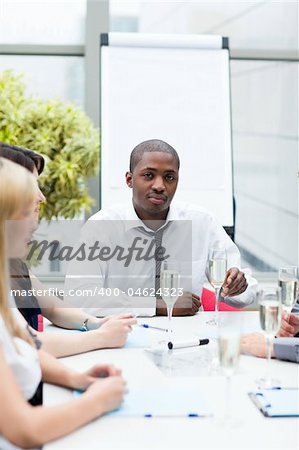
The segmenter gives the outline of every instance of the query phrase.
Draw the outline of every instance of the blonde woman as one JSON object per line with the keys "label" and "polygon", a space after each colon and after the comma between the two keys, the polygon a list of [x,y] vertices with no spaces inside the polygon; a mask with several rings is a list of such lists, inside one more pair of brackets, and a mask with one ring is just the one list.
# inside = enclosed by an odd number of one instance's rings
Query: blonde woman
{"label": "blonde woman", "polygon": [[[125,344],[132,325],[137,323],[136,319],[130,314],[113,316],[103,319],[92,316],[76,308],[54,296],[40,295],[36,297],[32,295],[32,287],[37,292],[44,292],[45,288],[36,277],[30,274],[25,263],[19,259],[11,259],[10,264],[11,287],[15,292],[22,291],[22,296],[15,298],[18,308],[28,323],[32,328],[37,329],[37,320],[38,314],[42,314],[54,324],[60,327],[70,329],[80,329],[84,326],[90,333],[81,333],[62,336],[58,333],[37,333],[43,344],[43,348],[55,356],[60,357],[89,351],[102,348],[108,348],[121,347]],[[0,142],[0,157],[8,159],[24,167],[33,174],[37,188],[34,205],[35,219],[37,223],[40,203],[46,200],[38,185],[38,177],[43,171],[45,162],[42,156],[30,150],[20,147]],[[24,291],[28,292],[31,296],[24,297]]]}
{"label": "blonde woman", "polygon": [[[0,157],[0,372],[1,376],[0,391],[1,412],[0,417],[0,450],[9,450],[21,448],[37,448],[50,441],[69,433],[106,412],[118,407],[122,401],[125,385],[119,370],[111,366],[96,366],[84,373],[78,373],[64,366],[53,357],[41,350],[37,353],[34,340],[16,313],[21,317],[15,309],[9,307],[7,257],[22,257],[26,251],[26,246],[32,230],[32,214],[36,192],[36,184],[32,175],[25,169]],[[72,388],[86,389],[84,394],[63,405],[47,408],[41,406],[33,407],[27,401],[33,396],[42,376],[44,381]]]}

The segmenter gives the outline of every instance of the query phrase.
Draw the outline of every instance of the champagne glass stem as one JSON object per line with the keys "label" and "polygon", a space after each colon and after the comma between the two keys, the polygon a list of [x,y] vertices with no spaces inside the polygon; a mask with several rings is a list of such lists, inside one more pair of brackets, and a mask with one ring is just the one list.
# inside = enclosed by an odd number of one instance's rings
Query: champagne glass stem
{"label": "champagne glass stem", "polygon": [[270,365],[272,346],[272,342],[273,338],[271,335],[267,335],[266,338],[266,342],[267,360],[266,377],[266,380],[270,380]]}
{"label": "champagne glass stem", "polygon": [[173,329],[172,331],[172,322],[171,317],[172,319],[172,314],[174,306],[173,305],[171,306],[167,306],[168,323],[168,333],[172,333]]}
{"label": "champagne glass stem", "polygon": [[218,307],[219,297],[220,289],[219,287],[215,287],[215,321],[217,325],[218,323],[218,318],[219,316],[218,311]]}

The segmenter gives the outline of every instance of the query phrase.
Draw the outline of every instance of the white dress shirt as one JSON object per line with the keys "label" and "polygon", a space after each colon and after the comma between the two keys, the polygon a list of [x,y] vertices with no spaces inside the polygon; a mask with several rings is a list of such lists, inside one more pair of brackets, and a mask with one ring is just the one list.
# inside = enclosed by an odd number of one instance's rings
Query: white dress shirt
{"label": "white dress shirt", "polygon": [[[91,217],[82,228],[79,246],[85,243],[85,249],[93,246],[97,240],[102,252],[101,258],[93,258],[99,252],[92,255],[82,261],[72,260],[68,268],[65,284],[65,296],[74,304],[85,309],[90,313],[100,316],[131,311],[140,316],[153,316],[156,312],[156,299],[154,294],[155,278],[155,262],[154,258],[145,261],[137,257],[141,254],[135,249],[132,256],[128,256],[128,250],[136,238],[136,245],[143,250],[142,257],[151,247],[153,255],[153,230],[148,228],[137,216],[132,203],[125,205],[118,205],[101,210]],[[159,230],[163,229],[162,245],[165,249],[170,261],[179,260],[184,271],[181,281],[184,291],[192,292],[200,296],[202,291],[203,284],[208,282],[206,271],[210,249],[218,245],[225,247],[227,254],[227,269],[234,267],[240,268],[240,254],[237,247],[211,213],[199,207],[172,203],[166,221]],[[242,294],[231,298],[227,297],[223,300],[228,304],[241,308],[253,302],[256,294],[257,282],[250,275],[248,270],[246,275],[248,286],[247,290]],[[114,254],[113,258],[109,257],[109,252]]]}

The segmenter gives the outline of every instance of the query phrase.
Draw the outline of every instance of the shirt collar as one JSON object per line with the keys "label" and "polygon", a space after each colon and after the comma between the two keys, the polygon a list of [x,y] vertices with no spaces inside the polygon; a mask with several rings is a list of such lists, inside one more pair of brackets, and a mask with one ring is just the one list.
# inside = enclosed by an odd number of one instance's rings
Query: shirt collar
{"label": "shirt collar", "polygon": [[[131,201],[126,211],[124,227],[126,231],[139,227],[142,227],[149,232],[153,232],[153,230],[149,229],[137,215],[133,205],[133,201]],[[178,220],[178,214],[177,209],[175,205],[171,204],[169,210],[166,220],[166,222],[159,229],[159,230],[163,228],[168,225],[169,222],[176,220]]]}

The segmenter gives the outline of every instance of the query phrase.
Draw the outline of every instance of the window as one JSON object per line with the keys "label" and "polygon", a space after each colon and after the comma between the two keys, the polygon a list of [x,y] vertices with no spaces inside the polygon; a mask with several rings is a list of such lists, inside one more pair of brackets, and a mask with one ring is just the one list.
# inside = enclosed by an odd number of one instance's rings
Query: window
{"label": "window", "polygon": [[42,98],[47,99],[58,98],[67,102],[71,101],[82,107],[84,103],[84,58],[80,57],[46,56],[10,55],[2,55],[0,58],[0,70],[12,69],[17,73],[24,73],[24,80],[27,86],[27,93]]}
{"label": "window", "polygon": [[12,44],[65,44],[84,44],[86,4],[86,0],[37,0],[33,1],[21,0],[2,0],[1,4],[0,29],[0,42]]}

